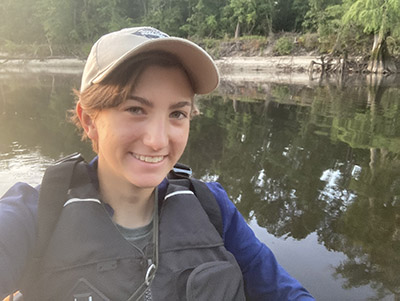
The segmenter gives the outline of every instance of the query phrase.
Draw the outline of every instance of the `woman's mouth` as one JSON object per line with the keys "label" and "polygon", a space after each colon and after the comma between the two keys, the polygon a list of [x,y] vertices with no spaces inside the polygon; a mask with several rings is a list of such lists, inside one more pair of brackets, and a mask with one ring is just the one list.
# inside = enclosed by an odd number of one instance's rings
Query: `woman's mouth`
{"label": "woman's mouth", "polygon": [[163,160],[164,156],[148,156],[133,154],[134,157],[139,160],[148,163],[157,163]]}

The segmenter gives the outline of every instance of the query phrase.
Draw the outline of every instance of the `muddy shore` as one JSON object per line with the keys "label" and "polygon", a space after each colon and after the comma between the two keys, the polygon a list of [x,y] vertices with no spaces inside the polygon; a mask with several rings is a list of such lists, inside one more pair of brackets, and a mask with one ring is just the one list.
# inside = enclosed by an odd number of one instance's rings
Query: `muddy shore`
{"label": "muddy shore", "polygon": [[[308,70],[311,60],[317,61],[318,59],[312,56],[280,56],[258,57],[244,57],[238,56],[236,57],[224,57],[215,61],[220,71],[221,79],[227,81],[252,81],[295,82],[299,81],[303,83],[309,79]],[[0,73],[27,72],[40,72],[60,74],[81,74],[85,60],[70,58],[65,59],[25,60],[20,59],[8,60],[0,60]]]}
{"label": "muddy shore", "polygon": [[245,82],[249,81],[254,82],[268,82],[302,84],[307,84],[310,80],[308,71],[311,61],[320,61],[317,57],[309,56],[270,56],[266,57],[230,57],[222,58],[216,61],[221,74],[221,81],[238,82]]}

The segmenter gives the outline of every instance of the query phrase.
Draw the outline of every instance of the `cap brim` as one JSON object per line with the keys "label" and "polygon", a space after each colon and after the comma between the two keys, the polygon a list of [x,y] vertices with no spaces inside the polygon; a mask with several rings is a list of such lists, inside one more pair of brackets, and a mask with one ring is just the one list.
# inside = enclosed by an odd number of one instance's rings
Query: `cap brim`
{"label": "cap brim", "polygon": [[206,94],[211,92],[219,85],[219,72],[212,58],[200,47],[194,43],[184,39],[173,37],[169,37],[167,38],[162,38],[149,40],[129,51],[104,69],[102,73],[98,74],[92,81],[92,83],[99,83],[122,64],[139,54],[150,51],[165,51],[174,55],[179,59],[189,76],[193,84],[193,89],[196,94]]}

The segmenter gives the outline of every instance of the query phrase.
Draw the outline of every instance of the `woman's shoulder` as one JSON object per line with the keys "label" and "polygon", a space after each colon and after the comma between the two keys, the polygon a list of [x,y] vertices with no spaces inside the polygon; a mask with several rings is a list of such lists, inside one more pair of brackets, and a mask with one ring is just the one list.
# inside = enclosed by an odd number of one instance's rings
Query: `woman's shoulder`
{"label": "woman's shoulder", "polygon": [[35,241],[37,207],[39,196],[38,187],[34,188],[26,183],[15,183],[0,199],[0,291],[0,295],[14,291],[21,276],[23,271],[29,254]]}
{"label": "woman's shoulder", "polygon": [[39,186],[35,187],[23,182],[18,182],[11,187],[0,199],[0,218],[1,222],[8,220],[10,222],[14,221],[17,223],[27,223],[26,228],[32,227],[30,223],[36,219],[37,209],[39,197]]}
{"label": "woman's shoulder", "polygon": [[226,210],[235,210],[236,208],[230,199],[226,191],[223,187],[219,182],[205,182],[205,183],[214,196],[216,200],[221,208],[222,213],[224,214]]}
{"label": "woman's shoulder", "polygon": [[18,182],[8,189],[5,193],[0,199],[0,204],[4,206],[7,205],[14,205],[16,206],[24,204],[33,204],[38,202],[39,196],[39,186],[34,187],[26,183],[22,182]]}
{"label": "woman's shoulder", "polygon": [[240,214],[236,207],[229,197],[226,191],[220,183],[216,182],[207,182],[205,183],[214,196],[219,206],[221,214],[223,225],[224,235],[224,239],[227,239],[226,232],[233,228],[238,229],[244,225],[242,219],[238,218]]}

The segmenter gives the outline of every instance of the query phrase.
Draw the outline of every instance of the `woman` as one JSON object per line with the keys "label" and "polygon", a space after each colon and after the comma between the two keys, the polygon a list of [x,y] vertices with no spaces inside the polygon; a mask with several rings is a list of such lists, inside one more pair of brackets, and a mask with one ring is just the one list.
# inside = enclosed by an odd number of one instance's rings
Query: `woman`
{"label": "woman", "polygon": [[[210,93],[218,86],[219,76],[216,66],[208,54],[195,44],[185,39],[173,38],[153,28],[141,27],[126,29],[103,36],[94,45],[86,63],[76,106],[72,119],[83,131],[83,137],[89,138],[98,156],[88,165],[76,157],[69,157],[46,172],[40,191],[40,203],[38,190],[23,183],[15,184],[0,201],[0,299],[17,290],[22,290],[25,300],[245,300],[313,300],[309,293],[280,267],[270,250],[257,239],[218,183],[203,183],[170,173],[182,154],[187,144],[191,117],[196,114],[194,95]],[[53,214],[46,208],[55,203],[55,199],[62,201],[61,213]],[[214,211],[221,214],[221,232],[214,216]],[[45,219],[53,219],[51,227],[41,221]],[[206,192],[193,191],[193,185]]]}

